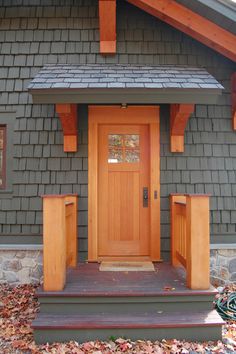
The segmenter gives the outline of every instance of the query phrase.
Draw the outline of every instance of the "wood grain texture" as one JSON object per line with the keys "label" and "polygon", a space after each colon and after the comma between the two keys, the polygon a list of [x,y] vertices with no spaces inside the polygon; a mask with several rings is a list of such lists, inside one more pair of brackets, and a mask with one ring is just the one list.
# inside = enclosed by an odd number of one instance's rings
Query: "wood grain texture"
{"label": "wood grain texture", "polygon": [[100,40],[100,53],[103,54],[115,54],[116,52],[116,0],[99,0],[99,18]]}
{"label": "wood grain texture", "polygon": [[[150,159],[148,164],[149,168],[149,184],[151,180],[150,193],[150,226],[151,234],[149,247],[151,251],[149,255],[142,255],[146,261],[151,254],[152,260],[160,260],[160,206],[159,165],[159,111],[158,107],[150,106],[145,107],[143,106],[136,107],[134,106],[123,109],[118,106],[90,106],[89,109],[89,199],[89,229],[88,233],[89,237],[88,246],[89,244],[88,257],[89,261],[94,261],[98,260],[98,212],[104,220],[107,216],[106,207],[98,209],[98,196],[99,192],[98,183],[98,173],[99,167],[98,160],[98,156],[100,156],[98,134],[100,125],[113,125],[118,122],[121,129],[131,129],[127,127],[130,125],[134,126],[138,124],[142,126],[144,125],[148,126],[150,137],[147,149],[150,154]],[[115,191],[110,187],[112,191],[111,198],[118,200]],[[118,164],[113,164],[112,168],[114,175]],[[108,186],[108,181],[104,175],[103,184]],[[113,177],[113,183],[117,183],[117,177]],[[138,256],[133,253],[134,260],[138,260]],[[102,143],[100,143],[101,149],[105,149]],[[130,170],[130,163],[125,168]],[[148,227],[141,223],[141,228]],[[114,260],[113,255],[110,255],[110,260]],[[156,197],[154,199],[154,191],[157,191]],[[102,228],[108,228],[107,223]],[[120,259],[125,260],[125,254]],[[106,205],[107,201],[103,201],[103,205]],[[119,230],[116,227],[116,232]]]}
{"label": "wood grain texture", "polygon": [[179,30],[183,32],[225,56],[233,61],[236,61],[236,35],[226,30],[182,5],[173,0],[125,0],[138,7],[152,15],[160,19]]}
{"label": "wood grain texture", "polygon": [[161,235],[160,226],[160,112],[159,107],[156,107],[156,111],[155,116],[156,120],[150,123],[150,129],[149,127],[150,135],[150,208],[151,206],[150,217],[151,236],[150,243],[151,257],[152,261],[161,261],[161,250],[160,233]]}
{"label": "wood grain texture", "polygon": [[43,198],[43,263],[44,285],[44,291],[54,291],[61,290],[64,288],[66,276],[66,249],[65,226],[65,209],[64,198]]}
{"label": "wood grain texture", "polygon": [[[143,208],[143,187],[147,187],[150,195],[149,156],[149,132],[148,125],[101,125],[99,129],[99,160],[98,169],[99,173],[98,178],[98,232],[99,238],[98,251],[99,259],[106,257],[122,257],[126,256],[131,257],[146,256],[150,256],[150,208]],[[139,145],[140,153],[139,161],[134,163],[125,162],[113,163],[108,163],[108,136],[114,134],[122,136],[126,135],[135,134],[139,136]]]}
{"label": "wood grain texture", "polygon": [[185,267],[186,271],[187,285],[190,289],[208,289],[210,285],[210,247],[209,224],[209,195],[194,195],[190,194],[182,195],[174,194],[170,196],[171,206],[171,251],[172,263],[175,267],[181,265]]}
{"label": "wood grain texture", "polygon": [[77,105],[75,104],[56,104],[56,112],[58,113],[61,123],[63,132],[64,140],[64,151],[67,152],[76,152],[77,150],[77,138],[78,134],[77,119]]}
{"label": "wood grain texture", "polygon": [[179,221],[177,217],[177,203],[186,203],[186,197],[183,195],[171,194],[170,197],[170,203],[171,223],[171,261],[173,266],[178,266],[183,263],[179,257],[178,257],[177,253],[179,246],[179,240],[180,236],[179,233],[180,229],[179,228]]}
{"label": "wood grain texture", "polygon": [[185,129],[191,114],[194,112],[194,104],[171,104],[170,107],[170,142],[171,152],[184,152],[184,135]]}
{"label": "wood grain texture", "polygon": [[122,314],[103,314],[103,317],[99,314],[85,315],[81,315],[77,314],[73,315],[69,315],[41,314],[34,322],[34,329],[40,328],[49,329],[74,328],[78,329],[85,328],[89,329],[100,328],[165,328],[196,327],[203,326],[205,327],[223,325],[224,321],[219,316],[215,309],[210,311],[193,311],[185,313],[180,312],[170,313],[142,313],[134,315],[130,313]]}
{"label": "wood grain texture", "polygon": [[187,263],[186,267],[187,273],[187,286],[193,289],[208,289],[210,285],[210,254],[209,209],[209,196],[195,196],[197,197],[187,195],[186,200],[186,213],[187,221],[186,232],[188,240],[187,241]]}
{"label": "wood grain texture", "polygon": [[43,197],[43,266],[44,284],[43,286],[45,291],[58,291],[64,289],[66,278],[66,267],[76,267],[77,263],[77,252],[78,254],[77,245],[77,195],[56,195],[48,196],[49,195]]}
{"label": "wood grain texture", "polygon": [[66,225],[65,223],[66,231],[66,249],[67,267],[76,267],[78,262],[78,241],[77,226],[78,222],[77,217],[78,201],[77,196],[66,196],[65,199],[65,219]]}
{"label": "wood grain texture", "polygon": [[89,106],[89,110],[88,114],[89,118],[88,137],[88,261],[92,262],[97,260],[97,246],[98,240],[97,231],[97,212],[98,180],[98,125],[96,119],[96,112],[94,112],[93,106]]}
{"label": "wood grain texture", "polygon": [[[159,296],[167,299],[185,296],[197,296],[201,297],[206,295],[211,297],[209,301],[211,302],[218,291],[214,287],[204,290],[187,288],[185,282],[185,271],[181,268],[176,268],[165,262],[154,263],[155,268],[155,272],[99,272],[99,263],[79,263],[75,269],[68,270],[67,275],[67,280],[64,290],[55,292],[37,290],[38,296],[47,298],[56,296],[65,297],[93,298],[96,297],[115,297],[119,298],[126,297],[137,297]],[[174,290],[169,290],[165,287],[174,288]]]}

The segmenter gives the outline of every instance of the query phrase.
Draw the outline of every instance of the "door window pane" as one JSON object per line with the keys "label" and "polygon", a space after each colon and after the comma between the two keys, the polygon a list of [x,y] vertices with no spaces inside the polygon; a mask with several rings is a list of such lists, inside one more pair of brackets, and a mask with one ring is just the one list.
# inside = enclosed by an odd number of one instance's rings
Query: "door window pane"
{"label": "door window pane", "polygon": [[125,162],[132,163],[136,163],[140,161],[140,150],[139,146],[140,142],[140,136],[137,134],[109,134],[108,137],[108,163],[120,163]]}
{"label": "door window pane", "polygon": [[109,153],[108,162],[111,163],[119,163],[123,162],[123,153],[122,149],[119,149],[109,148]]}
{"label": "door window pane", "polygon": [[124,140],[125,138],[124,142],[126,147],[133,148],[139,147],[139,135],[135,134],[136,135],[124,135]]}
{"label": "door window pane", "polygon": [[139,154],[139,150],[135,150],[131,149],[133,150],[126,150],[125,157],[125,162],[133,163],[135,162],[139,162],[140,159]]}
{"label": "door window pane", "polygon": [[114,134],[110,135],[109,136],[109,146],[121,147],[122,145],[122,135]]}

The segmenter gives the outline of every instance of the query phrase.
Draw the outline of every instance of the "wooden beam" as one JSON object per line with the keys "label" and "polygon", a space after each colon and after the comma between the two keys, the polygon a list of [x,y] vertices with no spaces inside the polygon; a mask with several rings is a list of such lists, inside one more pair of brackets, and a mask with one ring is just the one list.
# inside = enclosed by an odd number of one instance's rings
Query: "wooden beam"
{"label": "wooden beam", "polygon": [[194,112],[194,104],[171,104],[170,111],[170,142],[171,152],[183,152],[184,150],[184,134],[186,126],[191,114]]}
{"label": "wooden beam", "polygon": [[192,37],[225,56],[233,61],[236,61],[236,35],[226,30],[207,19],[189,9],[173,0],[125,0],[138,7],[152,15],[162,20],[170,25]]}
{"label": "wooden beam", "polygon": [[77,138],[78,134],[77,127],[77,105],[75,104],[56,104],[56,112],[58,113],[62,126],[64,138],[64,151],[67,152],[76,152],[77,150]]}
{"label": "wooden beam", "polygon": [[103,54],[115,54],[116,52],[116,0],[99,0],[99,16],[100,38],[100,53]]}
{"label": "wooden beam", "polygon": [[235,71],[232,75],[231,80],[231,93],[232,111],[232,126],[233,130],[236,130],[236,73]]}

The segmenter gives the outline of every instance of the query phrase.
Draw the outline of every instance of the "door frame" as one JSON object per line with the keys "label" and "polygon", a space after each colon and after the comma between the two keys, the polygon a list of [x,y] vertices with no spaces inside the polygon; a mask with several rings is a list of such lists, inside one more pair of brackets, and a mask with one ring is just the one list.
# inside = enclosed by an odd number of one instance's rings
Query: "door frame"
{"label": "door frame", "polygon": [[[145,124],[149,126],[149,140],[150,162],[150,261],[160,261],[160,175],[160,129],[159,106],[130,106],[127,108],[121,108],[121,106],[108,106],[110,105],[98,106],[92,105],[88,107],[88,262],[98,262],[98,130],[99,124],[112,124],[112,110],[121,109],[121,115],[118,122],[114,120],[114,124],[122,124],[126,125],[135,124]],[[134,114],[128,121],[123,113],[125,109],[133,110]],[[158,194],[158,199],[153,198],[156,190]],[[106,116],[109,109],[110,115]]]}

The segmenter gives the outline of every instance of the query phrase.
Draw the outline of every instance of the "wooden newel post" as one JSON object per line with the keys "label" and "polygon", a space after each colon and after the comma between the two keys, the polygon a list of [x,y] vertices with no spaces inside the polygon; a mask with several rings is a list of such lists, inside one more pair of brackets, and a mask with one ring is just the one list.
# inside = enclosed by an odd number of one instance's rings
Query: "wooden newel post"
{"label": "wooden newel post", "polygon": [[65,219],[65,198],[62,196],[44,196],[43,199],[43,258],[44,284],[44,291],[58,291],[63,289],[65,284],[66,274],[66,254]]}
{"label": "wooden newel post", "polygon": [[209,195],[186,195],[186,209],[187,223],[186,227],[187,241],[187,262],[186,266],[187,276],[187,286],[192,289],[208,289],[210,285],[210,267],[209,263],[210,257],[209,214]]}

